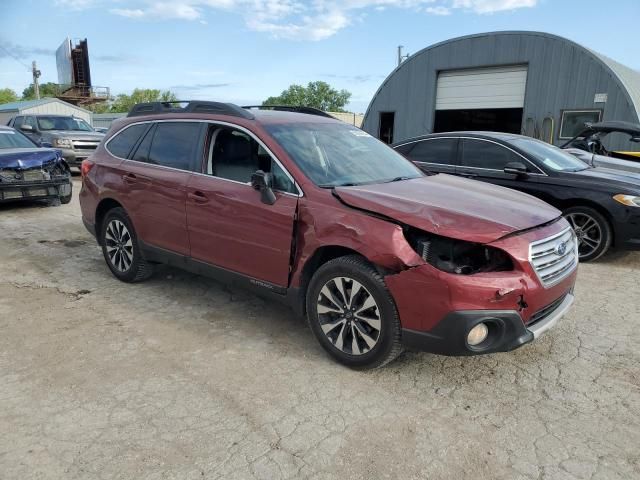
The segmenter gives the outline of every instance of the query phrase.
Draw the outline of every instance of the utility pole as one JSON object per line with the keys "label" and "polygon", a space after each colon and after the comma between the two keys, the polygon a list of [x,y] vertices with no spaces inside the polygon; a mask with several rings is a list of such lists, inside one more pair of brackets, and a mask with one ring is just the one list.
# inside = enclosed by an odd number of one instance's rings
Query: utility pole
{"label": "utility pole", "polygon": [[403,45],[399,45],[397,48],[397,59],[398,65],[399,67],[401,63],[409,57],[409,54],[405,54],[405,55],[402,54],[402,50],[404,47]]}
{"label": "utility pole", "polygon": [[41,72],[37,69],[36,62],[37,61],[33,61],[32,64],[32,71],[33,79],[34,91],[36,99],[40,99],[40,95],[38,79],[41,75]]}

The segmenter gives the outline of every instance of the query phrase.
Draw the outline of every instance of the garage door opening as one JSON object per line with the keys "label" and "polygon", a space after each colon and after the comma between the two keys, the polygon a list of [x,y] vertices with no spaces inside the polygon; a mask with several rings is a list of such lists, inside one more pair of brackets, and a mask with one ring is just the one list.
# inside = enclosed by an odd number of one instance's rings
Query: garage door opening
{"label": "garage door opening", "polygon": [[528,67],[525,64],[516,66],[492,67],[473,69],[443,71],[438,74],[436,96],[436,107],[433,132],[476,130],[500,131],[512,133],[521,133]]}
{"label": "garage door opening", "polygon": [[523,108],[507,108],[505,109],[484,109],[462,110],[442,110],[436,111],[433,132],[436,133],[456,131],[490,131],[520,134],[522,124]]}

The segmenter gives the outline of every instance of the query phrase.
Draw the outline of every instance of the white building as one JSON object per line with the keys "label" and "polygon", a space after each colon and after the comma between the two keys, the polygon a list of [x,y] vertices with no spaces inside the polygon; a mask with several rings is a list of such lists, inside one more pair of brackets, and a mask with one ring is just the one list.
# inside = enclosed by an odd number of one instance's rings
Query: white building
{"label": "white building", "polygon": [[18,115],[45,115],[49,114],[74,116],[82,119],[91,124],[92,116],[92,112],[83,108],[79,107],[55,98],[44,98],[39,100],[19,101],[0,105],[0,125],[6,125],[11,118]]}

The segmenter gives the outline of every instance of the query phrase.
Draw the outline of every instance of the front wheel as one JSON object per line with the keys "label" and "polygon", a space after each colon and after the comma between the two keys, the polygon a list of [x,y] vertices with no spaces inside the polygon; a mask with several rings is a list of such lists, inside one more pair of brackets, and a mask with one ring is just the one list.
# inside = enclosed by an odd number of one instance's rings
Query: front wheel
{"label": "front wheel", "polygon": [[365,369],[381,367],[396,358],[402,351],[400,339],[401,331],[399,316],[393,299],[382,277],[373,266],[361,257],[354,255],[337,258],[322,265],[315,273],[310,283],[306,296],[307,318],[312,331],[323,348],[337,361],[352,368]]}
{"label": "front wheel", "polygon": [[68,204],[71,202],[72,198],[73,185],[70,179],[69,186],[69,192],[67,195],[61,196],[59,198],[61,204]]}
{"label": "front wheel", "polygon": [[582,206],[578,206],[569,208],[563,212],[563,216],[567,219],[574,231],[578,242],[579,261],[584,262],[592,261],[598,259],[608,251],[611,245],[613,236],[611,227],[605,217],[594,209],[590,207]]}

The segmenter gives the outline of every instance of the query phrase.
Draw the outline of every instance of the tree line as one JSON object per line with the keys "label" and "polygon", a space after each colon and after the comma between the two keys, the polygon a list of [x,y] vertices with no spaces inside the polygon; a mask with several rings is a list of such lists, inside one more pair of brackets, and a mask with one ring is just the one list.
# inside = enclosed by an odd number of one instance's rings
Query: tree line
{"label": "tree line", "polygon": [[[269,97],[261,103],[265,106],[302,106],[313,107],[325,111],[343,112],[346,105],[351,97],[351,93],[346,90],[339,90],[335,89],[325,82],[321,81],[309,82],[307,86],[294,84],[290,86],[279,95]],[[129,111],[135,104],[140,103],[158,101],[175,101],[179,100],[174,92],[167,90],[135,88],[131,94],[119,94],[104,102],[86,107],[96,113],[124,113]],[[21,97],[14,91],[8,88],[0,89],[0,105],[21,100],[30,100],[35,99],[34,85],[30,85],[22,91]],[[41,98],[57,96],[58,86],[52,82],[48,82],[39,85]]]}

